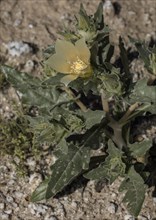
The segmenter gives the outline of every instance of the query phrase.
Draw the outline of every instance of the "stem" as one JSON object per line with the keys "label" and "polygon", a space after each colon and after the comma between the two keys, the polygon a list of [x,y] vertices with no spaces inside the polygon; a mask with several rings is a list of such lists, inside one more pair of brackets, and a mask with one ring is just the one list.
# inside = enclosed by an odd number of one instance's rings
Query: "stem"
{"label": "stem", "polygon": [[106,98],[103,90],[101,90],[101,98],[103,110],[107,113],[109,113],[109,107],[108,100]]}
{"label": "stem", "polygon": [[118,123],[120,124],[124,123],[135,109],[138,108],[139,104],[137,101],[135,104],[131,105],[127,111],[119,121]]}
{"label": "stem", "polygon": [[122,125],[117,121],[115,121],[112,117],[111,120],[109,124],[108,125],[112,128],[114,132],[113,136],[111,136],[112,140],[116,143],[119,148],[121,149],[121,148],[126,146],[126,143],[123,138],[122,133]]}
{"label": "stem", "polygon": [[75,95],[70,88],[66,87],[63,87],[63,90],[70,96],[74,99],[76,103],[80,108],[83,112],[87,112],[88,110],[84,104],[78,99],[77,99]]}
{"label": "stem", "polygon": [[138,108],[139,104],[139,103],[136,102],[135,104],[131,105],[127,111],[119,121],[115,121],[112,117],[109,124],[108,125],[114,130],[114,134],[112,138],[115,143],[119,146],[121,146],[125,147],[126,145],[126,143],[124,139],[123,138],[122,133],[122,129],[125,124],[127,124],[127,121],[129,117],[136,108]]}

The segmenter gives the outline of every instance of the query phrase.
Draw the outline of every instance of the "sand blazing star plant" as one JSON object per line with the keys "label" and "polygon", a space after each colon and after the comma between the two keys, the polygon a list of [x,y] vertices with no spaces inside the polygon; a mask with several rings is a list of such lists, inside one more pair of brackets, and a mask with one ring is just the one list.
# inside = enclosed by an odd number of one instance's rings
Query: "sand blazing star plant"
{"label": "sand blazing star plant", "polygon": [[36,107],[38,114],[34,115],[28,114],[24,116],[28,122],[33,138],[32,142],[36,147],[46,143],[50,147],[54,149],[53,153],[57,159],[55,163],[51,165],[51,174],[43,180],[32,195],[31,200],[34,202],[51,198],[61,191],[76,178],[83,176],[87,179],[95,180],[99,181],[105,179],[111,184],[120,176],[123,180],[119,189],[125,192],[124,200],[130,213],[137,217],[141,209],[145,196],[149,181],[155,181],[154,177],[156,172],[155,167],[155,156],[152,152],[155,147],[152,143],[152,139],[144,140],[140,141],[136,140],[133,134],[133,125],[139,116],[155,115],[156,95],[155,78],[155,48],[149,48],[142,43],[131,39],[139,52],[140,56],[149,72],[148,78],[144,78],[133,83],[133,75],[129,67],[129,62],[126,50],[122,38],[119,39],[120,59],[120,65],[118,66],[110,61],[114,52],[114,46],[110,43],[109,36],[109,28],[105,25],[103,17],[103,5],[101,2],[98,8],[94,15],[88,16],[82,4],[77,19],[77,24],[74,32],[67,30],[61,33],[64,39],[62,40],[57,40],[55,44],[48,47],[43,53],[44,61],[43,59],[44,73],[42,78],[36,78],[26,73],[21,73],[7,66],[1,66],[1,71],[9,81],[20,94],[21,101],[26,108]]}

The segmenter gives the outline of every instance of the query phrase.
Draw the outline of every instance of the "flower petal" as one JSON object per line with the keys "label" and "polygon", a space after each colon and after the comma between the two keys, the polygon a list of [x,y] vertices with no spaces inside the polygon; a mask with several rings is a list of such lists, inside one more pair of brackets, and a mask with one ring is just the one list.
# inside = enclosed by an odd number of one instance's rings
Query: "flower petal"
{"label": "flower petal", "polygon": [[63,40],[57,40],[55,45],[55,49],[56,53],[63,57],[67,62],[68,60],[71,61],[75,60],[78,55],[77,51],[74,45],[70,42]]}
{"label": "flower petal", "polygon": [[58,72],[63,73],[70,73],[70,64],[67,63],[62,57],[57,54],[55,54],[51,56],[45,63]]}
{"label": "flower petal", "polygon": [[76,48],[79,54],[79,58],[83,61],[87,63],[88,63],[90,59],[90,54],[91,56],[90,52],[89,48],[88,48],[86,43],[84,39],[85,38],[82,38],[76,42],[75,45]]}
{"label": "flower petal", "polygon": [[64,76],[61,80],[61,82],[65,84],[66,86],[72,81],[73,81],[77,78],[79,77],[76,75],[68,75]]}

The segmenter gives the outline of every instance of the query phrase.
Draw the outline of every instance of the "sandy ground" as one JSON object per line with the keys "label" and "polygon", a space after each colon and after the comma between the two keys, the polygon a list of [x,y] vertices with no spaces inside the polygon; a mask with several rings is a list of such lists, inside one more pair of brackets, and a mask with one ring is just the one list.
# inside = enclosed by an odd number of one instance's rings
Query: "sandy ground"
{"label": "sandy ground", "polygon": [[[117,190],[120,180],[116,181],[112,186],[104,186],[100,192],[96,192],[94,182],[89,182],[85,188],[82,182],[76,184],[71,187],[68,193],[61,197],[49,200],[47,204],[46,202],[35,204],[29,202],[29,196],[41,179],[41,175],[36,170],[36,165],[33,158],[28,158],[27,164],[31,167],[32,171],[25,179],[19,179],[15,172],[15,168],[10,163],[10,158],[7,157],[0,160],[0,182],[0,219],[23,220],[94,220],[132,220],[135,218],[131,217],[122,203],[121,203],[123,195],[120,195]],[[22,71],[30,72],[33,74],[40,74],[40,66],[38,63],[41,59],[42,49],[54,42],[59,35],[57,33],[63,28],[63,24],[69,26],[73,20],[74,14],[78,12],[81,1],[89,13],[94,12],[98,4],[98,0],[31,0],[0,0],[0,62],[13,66]],[[105,0],[104,6],[105,22],[110,25],[111,30],[111,41],[117,45],[119,35],[123,36],[126,42],[128,42],[127,35],[140,39],[148,41],[152,38],[156,38],[156,0]],[[139,217],[140,220],[152,220],[156,219],[156,200],[151,197],[151,189],[147,193],[144,205]],[[9,100],[13,94],[12,90],[10,89],[1,94],[0,98],[1,114],[6,115],[12,111],[9,105]],[[23,52],[17,48],[13,50],[11,45],[15,46],[17,42],[22,42]],[[16,52],[18,56],[13,56]]]}

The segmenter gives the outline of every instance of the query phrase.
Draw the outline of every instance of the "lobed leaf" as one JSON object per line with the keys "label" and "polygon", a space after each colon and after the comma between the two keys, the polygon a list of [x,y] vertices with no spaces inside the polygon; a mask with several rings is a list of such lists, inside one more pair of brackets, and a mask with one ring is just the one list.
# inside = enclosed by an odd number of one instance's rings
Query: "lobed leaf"
{"label": "lobed leaf", "polygon": [[143,80],[139,80],[134,86],[134,88],[130,96],[131,101],[135,102],[150,103],[151,103],[156,106],[156,87],[154,86],[147,86],[147,81],[149,80],[145,79],[141,79]]}
{"label": "lobed leaf", "polygon": [[32,196],[32,201],[38,201],[44,199],[48,199],[53,196],[57,194],[60,191],[67,185],[77,176],[81,173],[83,169],[87,169],[89,164],[90,158],[89,151],[90,151],[89,147],[84,146],[79,147],[72,144],[71,143],[68,147],[68,154],[64,154],[60,152],[59,158],[55,163],[55,164],[51,166],[52,174],[49,179],[49,180],[40,185],[35,191]]}
{"label": "lobed leaf", "polygon": [[145,156],[145,155],[150,148],[151,148],[152,144],[152,140],[144,140],[144,141],[131,144],[129,144],[129,150],[131,151],[131,155],[136,158],[138,157],[142,157]]}
{"label": "lobed leaf", "polygon": [[103,11],[103,4],[101,1],[98,6],[97,10],[94,14],[94,18],[95,26],[96,26],[98,30],[100,30],[104,28],[104,24]]}
{"label": "lobed leaf", "polygon": [[104,117],[105,117],[105,112],[103,111],[97,110],[95,111],[89,110],[86,112],[84,112],[80,114],[84,117],[85,121],[86,128],[89,129],[95,125],[99,124]]}
{"label": "lobed leaf", "polygon": [[39,107],[40,108],[49,108],[56,103],[56,100],[58,100],[59,94],[55,87],[46,87],[41,85],[41,83],[40,79],[36,78],[29,74],[25,73],[21,73],[10,67],[6,66],[1,66],[0,70],[1,70],[6,77],[7,79],[20,93],[21,98],[23,103],[27,105],[35,105]]}
{"label": "lobed leaf", "polygon": [[108,153],[109,155],[103,163],[102,163],[96,168],[92,170],[85,174],[84,173],[84,177],[89,178],[87,179],[98,180],[104,179],[104,178],[109,180],[110,184],[113,183],[118,176],[121,176],[125,174],[125,170],[126,166],[125,165],[122,161],[122,152],[120,149],[116,148],[112,141],[109,141],[108,148]]}
{"label": "lobed leaf", "polygon": [[[47,199],[55,195],[60,191],[67,185],[77,176],[82,173],[82,171],[86,170],[89,168],[90,158],[90,152],[91,148],[94,143],[97,143],[96,135],[99,133],[99,129],[102,129],[98,127],[88,130],[85,135],[83,135],[81,142],[79,145],[71,143],[68,147],[68,153],[64,153],[61,151],[56,151],[58,159],[55,163],[55,164],[51,166],[52,174],[49,179],[50,180],[44,184],[46,185],[40,185],[35,191],[32,196],[32,201],[38,201],[42,198],[43,199]],[[45,189],[43,194],[43,188]]]}
{"label": "lobed leaf", "polygon": [[131,167],[127,175],[127,176],[122,183],[119,189],[119,191],[127,191],[123,200],[123,202],[127,204],[127,207],[130,213],[136,217],[138,216],[142,207],[143,202],[144,202],[145,197],[145,193],[147,188],[144,183],[144,181],[140,175],[135,171],[134,167]]}

